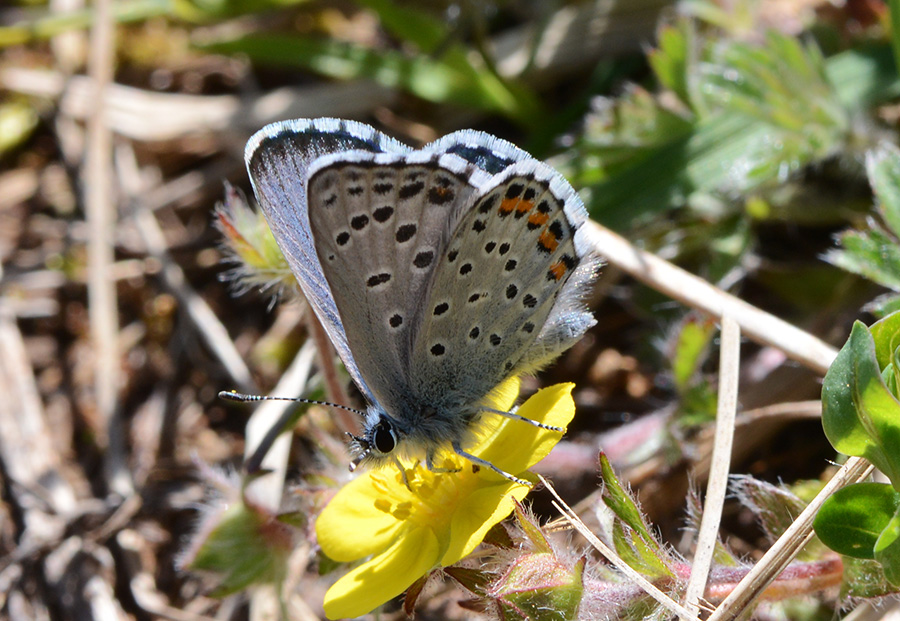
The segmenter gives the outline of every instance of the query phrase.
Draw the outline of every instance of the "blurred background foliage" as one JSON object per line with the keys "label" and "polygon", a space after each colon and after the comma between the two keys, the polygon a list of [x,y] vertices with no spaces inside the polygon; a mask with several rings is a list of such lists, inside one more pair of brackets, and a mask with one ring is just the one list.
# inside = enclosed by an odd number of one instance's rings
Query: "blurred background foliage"
{"label": "blurred background foliage", "polygon": [[[227,181],[247,190],[242,145],[261,125],[285,118],[335,116],[364,120],[413,145],[468,126],[506,138],[557,167],[581,193],[592,218],[717,285],[838,345],[854,319],[866,312],[878,317],[900,307],[900,220],[872,196],[896,191],[900,172],[886,165],[866,172],[866,157],[876,146],[897,144],[900,37],[887,1],[869,0],[402,1],[398,0],[123,0],[110,3],[115,24],[114,82],[105,89],[105,121],[114,134],[115,265],[122,377],[117,395],[126,434],[124,462],[144,505],[131,518],[159,561],[146,570],[171,606],[200,597],[194,578],[175,572],[173,561],[202,488],[193,473],[192,452],[211,463],[239,463],[244,419],[215,400],[217,390],[245,386],[266,390],[274,385],[307,336],[303,323],[262,296],[233,297],[220,279],[224,255],[212,213]],[[85,225],[85,125],[99,107],[86,71],[97,7],[77,0],[25,0],[0,6],[0,297],[23,340],[62,478],[70,483],[85,515],[108,516],[107,434],[95,394],[86,284],[89,279]],[[715,325],[608,268],[594,302],[600,323],[588,338],[539,381],[576,379],[581,415],[574,431],[590,446],[607,426],[640,414],[665,414],[667,422],[644,431],[636,449],[612,461],[631,470],[633,485],[651,478],[642,499],[664,534],[678,530],[686,481],[658,493],[676,465],[694,460],[698,433],[715,414]],[[744,464],[763,479],[818,478],[831,454],[825,439],[796,443],[822,434],[813,421],[760,427],[746,438]],[[744,408],[818,397],[818,379],[764,348],[751,348],[741,381]],[[249,367],[246,377],[229,370],[191,306],[193,295],[212,311]],[[6,463],[0,551],[8,568],[26,527],[11,488],[16,478]],[[33,613],[52,580],[25,573],[11,583]],[[298,473],[315,463],[308,448],[323,437],[303,427],[294,448]],[[151,245],[141,214],[151,213],[163,241]],[[592,456],[567,492],[595,476]],[[128,598],[120,604],[131,613],[144,605]],[[57,615],[62,605],[51,598],[43,607]],[[95,497],[102,508],[83,508]],[[142,437],[142,423],[156,431]],[[171,497],[185,490],[190,501]]]}

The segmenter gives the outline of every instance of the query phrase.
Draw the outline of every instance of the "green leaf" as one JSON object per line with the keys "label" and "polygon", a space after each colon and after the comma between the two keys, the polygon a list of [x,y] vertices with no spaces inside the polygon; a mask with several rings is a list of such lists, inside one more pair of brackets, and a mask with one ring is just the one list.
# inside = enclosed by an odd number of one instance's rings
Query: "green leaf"
{"label": "green leaf", "polygon": [[879,296],[874,300],[868,303],[863,309],[877,317],[882,318],[894,313],[900,311],[900,295],[892,293]]}
{"label": "green leaf", "polygon": [[578,560],[571,568],[551,554],[525,554],[514,560],[507,573],[492,586],[491,593],[498,605],[502,619],[529,621],[561,621],[575,618],[584,593],[584,557]]}
{"label": "green leaf", "polygon": [[864,232],[858,231],[846,231],[839,236],[843,250],[836,250],[828,253],[826,257],[831,263],[845,270],[862,276],[870,280],[895,291],[900,291],[900,247],[895,240],[879,230],[872,228]]}
{"label": "green leaf", "polygon": [[265,511],[250,504],[236,503],[226,509],[207,531],[198,533],[197,538],[204,537],[197,545],[195,554],[188,564],[191,569],[215,572],[221,580],[213,594],[219,598],[244,589],[250,586],[268,583],[279,585],[287,571],[287,559],[293,547],[293,529]]}
{"label": "green leaf", "polygon": [[813,524],[817,536],[831,549],[841,554],[855,558],[868,559],[875,558],[875,548],[881,534],[890,524],[892,519],[900,507],[900,495],[887,484],[875,483],[859,483],[841,489],[827,499],[817,514]]}
{"label": "green leaf", "polygon": [[[613,522],[613,537],[616,550],[627,564],[634,569],[652,578],[675,577],[667,565],[662,546],[653,538],[636,503],[618,481],[606,455],[601,453],[600,457],[601,473],[604,485],[603,501],[621,521]],[[627,533],[622,524],[628,527]]]}
{"label": "green leaf", "polygon": [[892,382],[888,384],[891,393],[896,396],[900,396],[900,346],[894,350],[891,364],[886,370],[890,367],[891,373]]}
{"label": "green leaf", "polygon": [[601,452],[600,457],[601,478],[604,484],[603,500],[606,505],[629,527],[637,532],[649,542],[655,543],[644,521],[639,508],[618,480],[606,455]]}
{"label": "green leaf", "polygon": [[802,45],[798,39],[770,31],[763,46],[737,43],[725,47],[721,59],[704,65],[706,77],[704,91],[709,98],[725,108],[748,115],[792,133],[804,132],[806,146],[797,146],[819,156],[825,155],[833,142],[846,130],[848,121],[844,110],[836,101],[833,89],[825,75],[823,59],[814,45]]}
{"label": "green leaf", "polygon": [[[770,123],[732,110],[723,110],[696,123],[692,130],[638,153],[632,160],[618,167],[616,171],[601,179],[588,177],[592,169],[585,167],[585,174],[570,175],[575,185],[590,186],[584,199],[592,216],[609,226],[620,230],[644,222],[657,213],[687,204],[692,196],[698,193],[744,191],[768,182],[780,182],[788,170],[809,161],[807,156],[792,163],[775,153],[772,145],[782,145],[785,131]],[[832,98],[820,107],[826,118],[833,113],[832,106],[841,106],[846,110],[854,110],[894,96],[900,91],[900,85],[889,45],[843,52],[824,61],[823,68],[826,82],[834,88]],[[805,151],[810,154],[829,152],[829,147],[818,138],[833,134],[817,132],[815,148]],[[587,162],[595,158],[594,153],[588,152],[579,156]]]}
{"label": "green leaf", "polygon": [[637,570],[650,579],[655,580],[674,576],[673,572],[669,569],[659,555],[659,550],[655,541],[648,542],[635,531],[631,531],[631,538],[630,542],[638,560],[638,564],[631,567]]}
{"label": "green leaf", "polygon": [[[900,237],[900,150],[894,145],[886,142],[879,145],[877,149],[868,153],[866,159],[866,167],[868,177],[879,203],[879,207],[885,222],[895,236]],[[892,19],[900,19],[894,16],[892,11]],[[899,37],[900,33],[896,33],[894,38]],[[900,1],[893,0],[892,5]]]}
{"label": "green leaf", "polygon": [[835,449],[845,454],[867,458],[888,476],[896,488],[900,489],[900,404],[887,388],[881,377],[881,370],[876,359],[875,346],[872,336],[864,324],[856,322],[853,327],[850,338],[841,350],[825,377],[822,393],[823,409],[823,428],[829,441]]}
{"label": "green leaf", "polygon": [[882,565],[886,579],[895,586],[900,586],[900,505],[879,536],[874,548],[875,559]]}
{"label": "green leaf", "polygon": [[433,17],[431,13],[415,9],[413,5],[401,6],[390,0],[356,0],[357,4],[368,8],[376,13],[382,26],[396,38],[419,47],[422,52],[428,54],[435,52],[438,47],[447,40],[449,33],[447,23]]}
{"label": "green leaf", "polygon": [[687,389],[696,372],[707,358],[710,343],[717,331],[715,322],[705,317],[698,315],[690,315],[682,323],[674,340],[674,345],[672,353],[672,368],[673,380],[678,391],[682,393]]}
{"label": "green leaf", "polygon": [[663,26],[658,35],[658,48],[650,51],[648,55],[649,62],[661,84],[676,93],[680,100],[689,106],[691,101],[688,88],[688,48],[692,39],[690,31],[693,27],[689,20],[680,20],[676,26]]}
{"label": "green leaf", "polygon": [[368,78],[386,87],[401,89],[425,100],[440,103],[448,103],[500,113],[522,123],[538,122],[540,118],[540,103],[531,92],[523,88],[514,88],[503,82],[487,69],[477,67],[471,62],[459,63],[458,52],[448,53],[449,61],[424,55],[407,55],[397,50],[385,49],[377,50],[351,43],[310,37],[267,34],[263,35],[248,35],[238,39],[200,44],[201,49],[227,54],[244,54],[256,62],[305,68],[329,77],[346,80]]}
{"label": "green leaf", "polygon": [[900,312],[896,312],[873,324],[869,329],[874,342],[876,359],[881,370],[885,369],[891,364],[900,348]]}
{"label": "green leaf", "polygon": [[889,0],[888,4],[891,30],[891,42],[896,65],[900,68],[900,0]]}
{"label": "green leaf", "polygon": [[844,566],[840,595],[841,600],[851,597],[860,598],[874,598],[897,593],[898,589],[886,581],[882,565],[874,560],[846,557],[842,558]]}
{"label": "green leaf", "polygon": [[542,553],[548,553],[552,552],[552,547],[538,524],[530,517],[523,506],[517,501],[514,509],[517,523],[531,543],[535,552]]}

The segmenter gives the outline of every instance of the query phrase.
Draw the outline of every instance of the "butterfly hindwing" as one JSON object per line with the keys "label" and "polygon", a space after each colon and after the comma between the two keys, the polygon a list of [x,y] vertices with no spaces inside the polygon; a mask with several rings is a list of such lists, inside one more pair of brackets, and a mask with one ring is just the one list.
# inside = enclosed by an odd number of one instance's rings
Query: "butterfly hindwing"
{"label": "butterfly hindwing", "polygon": [[500,173],[516,162],[533,159],[529,154],[509,142],[483,132],[466,129],[457,131],[447,135],[423,147],[423,151],[454,154],[492,175]]}
{"label": "butterfly hindwing", "polygon": [[586,215],[577,197],[553,170],[532,158],[512,164],[482,187],[480,194],[457,226],[436,270],[423,310],[422,328],[414,347],[414,358],[420,362],[412,370],[413,385],[443,387],[428,399],[436,401],[453,398],[472,408],[505,378],[533,367],[552,352],[540,339],[547,321],[586,254],[575,238]]}

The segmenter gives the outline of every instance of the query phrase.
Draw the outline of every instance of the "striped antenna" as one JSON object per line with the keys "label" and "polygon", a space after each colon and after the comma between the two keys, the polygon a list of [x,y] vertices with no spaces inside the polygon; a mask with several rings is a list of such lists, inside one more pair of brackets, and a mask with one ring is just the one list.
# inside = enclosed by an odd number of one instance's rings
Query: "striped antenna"
{"label": "striped antenna", "polygon": [[219,391],[218,397],[224,400],[238,402],[280,401],[287,401],[334,407],[356,413],[365,417],[365,412],[354,408],[326,401],[313,400],[296,397],[286,397],[255,395],[244,394],[233,391]]}

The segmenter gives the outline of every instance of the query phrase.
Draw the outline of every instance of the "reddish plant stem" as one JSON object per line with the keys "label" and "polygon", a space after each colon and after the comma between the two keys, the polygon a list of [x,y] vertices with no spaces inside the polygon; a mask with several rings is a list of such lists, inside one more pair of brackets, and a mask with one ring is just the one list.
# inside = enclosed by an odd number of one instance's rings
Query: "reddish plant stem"
{"label": "reddish plant stem", "polygon": [[[833,556],[820,561],[793,563],[784,570],[773,583],[762,592],[758,600],[772,602],[811,594],[840,586],[843,574],[843,562],[839,556]],[[724,600],[744,577],[751,568],[719,568],[712,569],[704,595],[706,601],[715,605]],[[680,564],[674,568],[679,577],[687,578],[690,574],[690,565]]]}
{"label": "reddish plant stem", "polygon": [[[328,399],[334,403],[350,406],[348,398],[341,384],[335,363],[335,353],[327,334],[312,309],[307,307],[305,317],[308,331],[316,344],[319,367],[321,371]],[[331,408],[338,419],[340,427],[345,431],[352,433],[359,433],[360,423],[359,417],[348,411],[337,408]]]}

